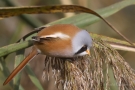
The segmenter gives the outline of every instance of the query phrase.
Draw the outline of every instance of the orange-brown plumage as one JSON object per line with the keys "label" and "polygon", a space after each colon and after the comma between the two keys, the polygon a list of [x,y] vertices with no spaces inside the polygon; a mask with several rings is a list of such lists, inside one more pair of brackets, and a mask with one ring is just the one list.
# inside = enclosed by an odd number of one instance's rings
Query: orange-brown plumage
{"label": "orange-brown plumage", "polygon": [[10,81],[11,81],[14,76],[20,71],[22,70],[22,69],[32,58],[38,54],[37,50],[35,49],[37,48],[33,48],[32,52],[18,65],[12,72],[9,76],[5,81],[3,84],[4,85],[5,85]]}
{"label": "orange-brown plumage", "polygon": [[89,50],[92,45],[92,40],[88,32],[77,27],[73,25],[69,24],[58,24],[60,25],[55,25],[42,29],[36,36],[31,39],[34,41],[34,44],[32,52],[16,67],[6,80],[3,85],[7,84],[26,64],[35,56],[40,53],[51,56],[56,57],[66,57],[64,58],[71,57],[80,56],[84,55],[89,54]]}
{"label": "orange-brown plumage", "polygon": [[78,31],[79,31],[81,30],[77,27],[73,25],[69,24],[62,24],[64,25],[59,24],[57,25],[55,25],[44,29],[40,32],[39,32],[37,36],[41,37],[42,36],[52,35],[59,32],[70,36],[70,38],[68,39],[55,39],[57,40],[47,41],[43,42],[43,44],[37,42],[36,44],[35,42],[36,47],[41,50],[42,53],[48,55],[50,55],[50,52],[54,51],[61,52],[63,51],[61,50],[69,49],[67,50],[72,50],[71,40],[75,35]]}
{"label": "orange-brown plumage", "polygon": [[65,34],[72,36],[70,37],[74,37],[74,36],[79,30],[80,32],[80,28],[77,27],[73,25],[69,24],[56,24],[58,25],[54,25],[50,27],[48,27],[39,32],[37,36],[40,36],[53,34],[57,32],[61,32]]}

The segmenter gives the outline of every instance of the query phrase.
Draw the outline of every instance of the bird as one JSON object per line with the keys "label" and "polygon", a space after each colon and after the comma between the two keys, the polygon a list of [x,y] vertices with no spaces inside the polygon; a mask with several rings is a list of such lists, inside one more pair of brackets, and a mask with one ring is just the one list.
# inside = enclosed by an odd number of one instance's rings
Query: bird
{"label": "bird", "polygon": [[26,64],[36,56],[39,54],[43,54],[47,56],[53,57],[66,58],[72,58],[80,56],[89,55],[90,55],[90,49],[92,46],[92,39],[90,35],[87,31],[76,26],[72,24],[57,24],[44,28],[42,27],[40,31],[36,34],[38,35],[33,36],[31,40],[33,41],[33,45],[32,50],[26,57],[12,72],[8,77],[3,84],[4,85],[5,85],[12,80],[13,77],[24,68]]}

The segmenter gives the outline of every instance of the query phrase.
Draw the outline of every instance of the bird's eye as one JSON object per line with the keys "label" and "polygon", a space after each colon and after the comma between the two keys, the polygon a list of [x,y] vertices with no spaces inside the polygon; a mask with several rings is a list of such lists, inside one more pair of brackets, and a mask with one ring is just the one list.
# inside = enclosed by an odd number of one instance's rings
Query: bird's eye
{"label": "bird's eye", "polygon": [[87,50],[87,45],[84,45],[81,49],[76,52],[75,55],[83,52]]}

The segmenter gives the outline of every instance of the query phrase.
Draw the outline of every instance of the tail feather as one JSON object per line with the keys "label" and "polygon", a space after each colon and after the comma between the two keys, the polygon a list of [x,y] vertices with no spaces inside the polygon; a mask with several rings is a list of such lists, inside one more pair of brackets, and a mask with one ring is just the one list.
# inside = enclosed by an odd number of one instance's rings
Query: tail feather
{"label": "tail feather", "polygon": [[5,85],[12,80],[12,79],[17,73],[23,69],[26,64],[38,54],[38,51],[34,48],[30,54],[16,67],[8,77],[3,84],[4,85]]}

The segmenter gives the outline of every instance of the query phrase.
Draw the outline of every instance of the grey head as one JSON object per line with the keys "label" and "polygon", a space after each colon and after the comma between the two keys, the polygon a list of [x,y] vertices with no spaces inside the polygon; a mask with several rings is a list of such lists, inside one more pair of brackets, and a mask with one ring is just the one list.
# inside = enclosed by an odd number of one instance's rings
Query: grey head
{"label": "grey head", "polygon": [[82,56],[88,54],[87,51],[89,51],[91,46],[92,46],[92,39],[89,33],[85,30],[82,30],[80,31],[76,34],[72,40],[72,46],[73,52],[75,56]]}

